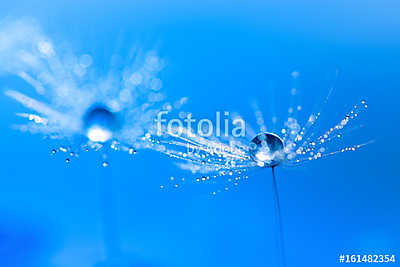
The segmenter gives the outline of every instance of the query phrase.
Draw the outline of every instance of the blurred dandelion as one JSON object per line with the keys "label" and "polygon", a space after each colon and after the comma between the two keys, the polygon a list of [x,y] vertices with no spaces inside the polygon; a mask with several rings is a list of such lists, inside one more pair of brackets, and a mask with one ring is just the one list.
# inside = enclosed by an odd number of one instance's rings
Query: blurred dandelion
{"label": "blurred dandelion", "polygon": [[[120,150],[134,155],[137,149],[149,147],[148,143],[143,141],[145,136],[151,134],[154,129],[153,118],[162,108],[166,106],[172,109],[172,105],[164,103],[165,95],[162,91],[162,82],[158,77],[159,72],[164,68],[164,62],[157,55],[155,51],[143,52],[137,50],[132,50],[128,58],[130,63],[120,71],[111,70],[105,75],[97,75],[94,65],[95,60],[89,54],[75,55],[54,43],[49,37],[44,34],[38,24],[32,19],[24,19],[15,21],[7,20],[0,23],[0,72],[6,75],[16,75],[30,85],[36,91],[26,93],[9,89],[5,91],[6,95],[22,104],[32,112],[16,113],[20,117],[26,119],[27,123],[13,126],[19,130],[31,133],[38,133],[52,139],[59,139],[62,144],[51,151],[52,155],[62,151],[66,154],[66,163],[79,156],[80,152],[90,150],[103,151],[105,159],[107,150]],[[102,162],[102,166],[108,166],[107,162]]]}
{"label": "blurred dandelion", "polygon": [[[47,138],[60,140],[60,145],[51,150],[52,156],[59,153],[65,155],[65,162],[69,163],[85,151],[101,151],[103,158],[101,166],[108,167],[107,155],[110,150],[123,151],[130,155],[135,155],[138,149],[154,147],[145,140],[154,132],[154,117],[161,110],[169,110],[178,109],[186,102],[187,98],[183,98],[177,101],[174,106],[165,101],[165,95],[162,91],[162,82],[158,77],[159,72],[164,68],[164,62],[157,55],[155,51],[143,52],[133,49],[127,58],[130,63],[120,69],[112,69],[105,75],[97,74],[94,66],[95,60],[89,54],[76,55],[62,48],[45,35],[34,19],[24,19],[16,21],[7,20],[0,23],[0,73],[4,75],[13,75],[20,77],[36,91],[26,93],[9,89],[5,91],[6,95],[20,103],[31,112],[16,113],[28,122],[13,127],[24,132],[41,134]],[[101,188],[101,201],[103,209],[103,219],[105,251],[105,262],[99,263],[108,266],[131,266],[133,262],[121,255],[114,205],[113,186],[110,169],[101,168],[100,178]]]}

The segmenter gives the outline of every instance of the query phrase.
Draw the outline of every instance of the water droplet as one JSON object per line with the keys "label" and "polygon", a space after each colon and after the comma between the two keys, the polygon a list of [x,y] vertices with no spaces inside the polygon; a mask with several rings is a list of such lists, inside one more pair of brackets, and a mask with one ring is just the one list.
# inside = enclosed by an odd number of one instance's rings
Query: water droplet
{"label": "water droplet", "polygon": [[268,133],[260,133],[250,142],[256,145],[250,146],[250,150],[249,150],[252,160],[256,162],[258,166],[263,167],[273,167],[278,165],[284,158],[284,147],[282,139],[278,136],[274,134]]}
{"label": "water droplet", "polygon": [[91,108],[90,108],[84,118],[84,126],[86,130],[86,134],[89,139],[94,142],[98,142],[102,143],[107,141],[111,139],[115,130],[119,128],[116,115],[107,109],[103,107],[96,106]]}

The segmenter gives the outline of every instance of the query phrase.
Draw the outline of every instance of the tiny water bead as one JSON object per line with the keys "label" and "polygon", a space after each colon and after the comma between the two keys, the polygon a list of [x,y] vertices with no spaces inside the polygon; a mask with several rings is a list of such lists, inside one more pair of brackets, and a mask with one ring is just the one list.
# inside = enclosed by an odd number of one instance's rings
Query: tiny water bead
{"label": "tiny water bead", "polygon": [[118,130],[118,121],[117,116],[106,108],[102,106],[94,106],[94,107],[89,109],[89,110],[84,117],[83,122],[84,120],[84,127],[86,132],[86,136],[93,142],[101,142],[101,143],[109,141],[113,136],[114,131]]}
{"label": "tiny water bead", "polygon": [[130,155],[134,154],[134,156],[137,152],[136,149],[135,149],[132,147],[131,146],[128,150],[128,152]]}
{"label": "tiny water bead", "polygon": [[272,133],[264,132],[266,133],[261,133],[254,137],[250,143],[249,148],[249,152],[252,159],[256,162],[258,166],[263,167],[274,167],[280,164],[285,157],[284,146],[283,140],[277,135]]}

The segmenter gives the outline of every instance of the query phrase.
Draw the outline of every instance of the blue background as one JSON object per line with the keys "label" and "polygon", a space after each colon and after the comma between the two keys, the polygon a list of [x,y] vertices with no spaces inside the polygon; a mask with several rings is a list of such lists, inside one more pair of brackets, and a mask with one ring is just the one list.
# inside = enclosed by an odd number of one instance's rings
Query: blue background
{"label": "blue background", "polygon": [[[350,137],[350,144],[374,138],[374,143],[356,152],[310,163],[303,167],[277,170],[283,216],[288,266],[337,266],[339,254],[400,254],[399,208],[400,200],[399,161],[400,33],[400,2],[395,0],[365,1],[293,1],[199,1],[193,4],[186,1],[14,1],[1,1],[0,17],[33,16],[41,23],[46,33],[55,40],[67,40],[77,53],[90,53],[94,59],[94,66],[105,73],[108,68],[111,56],[116,53],[123,56],[135,43],[146,50],[155,48],[168,64],[162,74],[163,84],[171,100],[187,95],[190,99],[186,109],[203,118],[213,118],[216,110],[236,111],[252,120],[251,100],[256,99],[267,117],[272,104],[277,107],[278,116],[285,118],[288,102],[287,94],[291,86],[290,72],[300,71],[300,86],[305,114],[318,102],[332,84],[334,73],[339,72],[335,91],[319,127],[323,130],[337,121],[356,102],[367,98],[370,107],[362,123],[366,125],[360,136]],[[270,174],[268,170],[252,172],[248,182],[229,192],[212,198],[204,189],[192,186],[179,190],[160,191],[159,186],[171,176],[193,177],[174,166],[168,158],[151,151],[141,151],[133,159],[124,154],[113,154],[110,167],[105,170],[99,167],[99,155],[89,153],[66,167],[62,157],[53,158],[48,154],[54,144],[37,135],[28,135],[10,129],[16,119],[13,113],[24,110],[20,105],[0,94],[0,266],[53,266],[57,267],[116,266],[196,267],[213,266],[277,266],[274,218]],[[10,88],[29,91],[28,85],[13,77],[0,77],[1,89]],[[107,264],[109,256],[121,259],[118,265]],[[271,87],[276,90],[276,100],[269,97]],[[110,226],[103,229],[104,215]]]}

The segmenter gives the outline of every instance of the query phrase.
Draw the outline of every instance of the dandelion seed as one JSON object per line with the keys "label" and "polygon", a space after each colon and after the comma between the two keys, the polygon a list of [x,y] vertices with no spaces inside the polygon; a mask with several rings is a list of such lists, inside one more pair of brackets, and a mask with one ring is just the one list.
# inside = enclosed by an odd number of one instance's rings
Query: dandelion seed
{"label": "dandelion seed", "polygon": [[[355,151],[359,148],[368,144],[369,142],[342,148],[343,136],[353,121],[359,118],[367,105],[364,99],[360,105],[356,105],[336,124],[320,134],[316,131],[316,126],[321,114],[322,109],[312,113],[308,118],[303,127],[295,116],[297,112],[292,108],[288,109],[289,116],[285,121],[279,133],[267,132],[261,129],[267,129],[259,107],[254,104],[256,121],[261,132],[252,136],[251,140],[247,135],[243,138],[214,136],[208,137],[182,131],[182,135],[178,136],[167,135],[162,141],[166,148],[162,152],[174,158],[182,160],[187,164],[178,164],[181,168],[202,173],[217,173],[216,178],[211,185],[221,184],[222,190],[211,191],[213,195],[220,191],[228,191],[229,186],[237,187],[242,178],[247,181],[248,175],[242,175],[252,168],[271,168],[276,211],[278,223],[280,257],[284,267],[285,258],[283,242],[283,234],[278,190],[275,172],[277,166],[296,166],[341,153]],[[183,157],[181,150],[187,147],[190,143],[191,150],[197,152],[188,154]],[[196,178],[196,182],[208,183],[204,176],[200,179]],[[332,87],[323,103],[325,105],[332,92]],[[218,150],[217,147],[226,147],[229,149]],[[297,107],[297,111],[304,110]],[[276,121],[275,116],[271,121]],[[228,177],[235,175],[233,179]]]}
{"label": "dandelion seed", "polygon": [[[0,24],[0,72],[20,77],[36,90],[32,93],[24,93],[13,90],[7,90],[4,94],[25,106],[32,113],[17,113],[28,120],[26,124],[14,126],[19,130],[32,133],[38,133],[53,138],[61,139],[63,143],[68,144],[78,153],[82,151],[99,151],[109,147],[117,151],[125,151],[131,154],[135,154],[137,149],[158,149],[158,145],[149,145],[145,138],[155,133],[154,118],[164,105],[163,100],[166,96],[162,90],[162,82],[157,76],[164,66],[163,60],[158,57],[155,51],[143,52],[138,52],[136,57],[131,59],[132,64],[122,67],[120,72],[112,68],[106,76],[96,75],[96,66],[92,64],[95,60],[90,54],[75,55],[70,51],[59,49],[66,46],[59,45],[45,35],[36,22],[30,20],[6,21]],[[87,70],[90,66],[93,70],[92,76],[87,75]],[[40,94],[43,101],[39,101],[34,94]],[[61,148],[61,152],[67,152]]]}

